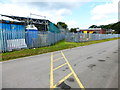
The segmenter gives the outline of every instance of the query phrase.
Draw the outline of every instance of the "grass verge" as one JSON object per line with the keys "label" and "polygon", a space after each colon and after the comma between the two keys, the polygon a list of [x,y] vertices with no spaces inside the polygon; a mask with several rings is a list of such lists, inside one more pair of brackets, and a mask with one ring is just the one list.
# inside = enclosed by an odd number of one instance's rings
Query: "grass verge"
{"label": "grass verge", "polygon": [[72,42],[61,41],[57,43],[54,45],[48,47],[44,47],[33,49],[25,49],[23,50],[10,52],[2,53],[2,55],[0,55],[0,59],[2,56],[2,60],[1,58],[0,61],[3,61],[12,59],[16,59],[17,58],[29,56],[41,54],[51,52],[60,50],[72,48],[76,47],[89,45],[92,44],[104,42],[113,40],[120,39],[120,36],[119,38],[115,38],[100,40],[90,41],[86,42],[82,42],[78,43]]}

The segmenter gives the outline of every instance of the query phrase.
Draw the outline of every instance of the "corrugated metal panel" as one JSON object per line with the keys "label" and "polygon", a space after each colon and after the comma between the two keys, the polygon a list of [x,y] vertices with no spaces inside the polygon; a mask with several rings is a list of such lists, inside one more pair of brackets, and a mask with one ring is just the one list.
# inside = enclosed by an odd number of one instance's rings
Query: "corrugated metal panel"
{"label": "corrugated metal panel", "polygon": [[7,41],[6,28],[7,24],[3,23],[1,23],[2,27],[2,40],[3,38],[2,42],[3,40],[2,47],[2,51],[7,51]]}
{"label": "corrugated metal panel", "polygon": [[3,52],[10,51],[13,49],[18,49],[23,47],[23,48],[27,47],[25,43],[25,26],[24,25],[20,25],[16,22],[12,23],[14,22],[7,21],[3,21],[5,22],[0,23],[2,27],[1,28],[1,33],[2,41],[1,39],[2,45],[1,44],[2,48],[1,46]]}
{"label": "corrugated metal panel", "polygon": [[2,24],[0,20],[0,52],[2,52],[3,41],[2,30]]}

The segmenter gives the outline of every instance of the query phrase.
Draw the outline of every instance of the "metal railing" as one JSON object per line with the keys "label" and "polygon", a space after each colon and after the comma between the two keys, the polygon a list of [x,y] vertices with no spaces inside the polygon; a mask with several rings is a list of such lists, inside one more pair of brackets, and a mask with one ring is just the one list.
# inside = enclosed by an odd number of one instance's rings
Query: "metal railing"
{"label": "metal railing", "polygon": [[75,33],[69,33],[63,34],[65,33],[59,33],[45,32],[37,31],[39,32],[20,31],[22,32],[14,31],[15,32],[11,31],[2,31],[1,29],[0,34],[0,52],[14,51],[15,50],[23,49],[36,48],[46,46],[50,46],[61,40],[65,40],[64,39],[69,42],[82,42],[96,40],[100,40],[110,38],[120,37],[120,34],[91,34]]}
{"label": "metal railing", "polygon": [[120,34],[90,34],[76,33],[67,33],[65,39],[67,40],[65,41],[72,42],[83,42],[88,41],[99,40],[111,38],[115,38],[120,37]]}
{"label": "metal railing", "polygon": [[4,32],[0,31],[0,52],[4,52],[16,50],[23,49],[32,48],[36,48],[45,46],[49,46],[54,44],[59,41],[65,39],[65,35],[63,33],[59,33],[43,32],[39,32],[41,31],[35,32],[26,32],[28,31],[24,32],[9,32],[11,31]]}

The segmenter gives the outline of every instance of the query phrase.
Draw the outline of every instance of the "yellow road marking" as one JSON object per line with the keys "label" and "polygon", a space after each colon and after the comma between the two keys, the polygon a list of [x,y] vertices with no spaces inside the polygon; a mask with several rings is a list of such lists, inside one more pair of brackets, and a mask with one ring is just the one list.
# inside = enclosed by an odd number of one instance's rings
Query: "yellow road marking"
{"label": "yellow road marking", "polygon": [[53,53],[51,53],[51,64],[50,77],[50,87],[51,89],[55,87],[53,87],[54,82],[53,73]]}
{"label": "yellow road marking", "polygon": [[84,87],[83,85],[77,76],[69,63],[67,59],[61,50],[62,55],[64,58],[69,67],[73,74],[73,75],[78,83],[80,88],[83,88],[83,90],[84,90]]}
{"label": "yellow road marking", "polygon": [[52,61],[55,62],[63,58],[64,57],[61,57],[59,58]]}
{"label": "yellow road marking", "polygon": [[53,69],[54,72],[57,68],[58,69],[67,64],[68,63],[65,63]]}
{"label": "yellow road marking", "polygon": [[60,55],[60,53],[56,54],[53,55],[55,56]]}
{"label": "yellow road marking", "polygon": [[[53,53],[51,53],[51,62],[50,75],[50,90],[54,90],[54,88],[55,88],[69,77],[72,75],[74,76],[80,88],[82,88],[82,90],[86,90],[85,89],[81,82],[77,76],[72,68],[72,67],[69,63],[63,52],[61,50],[61,53],[63,57],[59,58],[55,60],[53,60]],[[67,64],[69,68],[71,71],[71,73],[66,76],[62,79],[56,84],[54,86],[54,78],[53,71],[60,68],[61,67],[65,65]],[[67,62],[55,68],[53,66],[53,62],[54,62],[61,59],[61,58],[65,58],[63,59]],[[58,55],[57,53],[56,55]]]}
{"label": "yellow road marking", "polygon": [[68,78],[73,74],[72,72],[66,76],[62,79],[56,84],[54,86],[55,88]]}

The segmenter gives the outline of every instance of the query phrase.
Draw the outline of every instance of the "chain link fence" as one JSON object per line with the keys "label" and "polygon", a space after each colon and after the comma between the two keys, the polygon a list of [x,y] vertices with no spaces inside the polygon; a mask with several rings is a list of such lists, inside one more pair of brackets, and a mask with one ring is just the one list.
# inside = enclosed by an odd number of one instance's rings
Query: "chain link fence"
{"label": "chain link fence", "polygon": [[65,39],[67,40],[65,41],[72,42],[83,42],[88,41],[99,40],[111,38],[115,38],[120,37],[120,34],[90,34],[76,33],[67,33]]}
{"label": "chain link fence", "polygon": [[4,31],[0,31],[0,52],[4,52],[17,50],[24,49],[35,48],[47,46],[50,46],[61,40],[65,40],[64,39],[69,42],[82,42],[95,40],[99,40],[111,38],[120,37],[120,34],[91,34],[75,33],[65,33],[67,34],[61,33],[54,33],[47,31],[49,32],[40,32],[42,31],[34,32],[29,32],[25,31],[19,32]]}
{"label": "chain link fence", "polygon": [[8,31],[6,32],[0,31],[0,52],[4,52],[17,50],[22,49],[36,48],[45,46],[49,46],[54,44],[59,41],[65,39],[65,34],[61,33],[44,32],[38,31],[37,33],[35,32],[26,32],[28,31],[24,32],[12,32]]}

